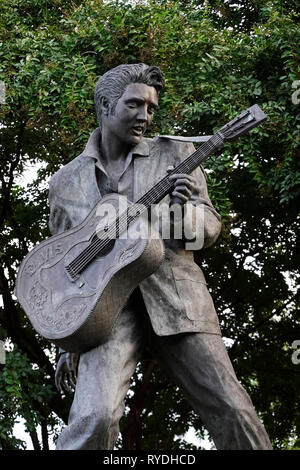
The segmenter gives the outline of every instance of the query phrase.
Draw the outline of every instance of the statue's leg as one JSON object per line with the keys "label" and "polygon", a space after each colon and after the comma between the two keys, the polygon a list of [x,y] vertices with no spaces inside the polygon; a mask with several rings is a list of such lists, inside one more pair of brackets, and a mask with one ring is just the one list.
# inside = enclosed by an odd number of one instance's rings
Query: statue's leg
{"label": "statue's leg", "polygon": [[124,309],[121,313],[110,340],[104,344],[88,352],[81,355],[79,363],[77,383],[74,398],[69,417],[68,424],[63,430],[58,440],[57,450],[98,450],[113,449],[119,432],[119,421],[124,411],[124,399],[130,384],[130,379],[134,371],[139,358],[142,339],[142,331],[136,317],[130,309]]}
{"label": "statue's leg", "polygon": [[203,333],[188,333],[166,337],[155,336],[156,350],[156,355],[166,367],[170,374],[185,393],[191,405],[200,416],[214,441],[217,449],[231,450],[238,450],[272,449],[271,445],[267,434],[255,411],[249,396],[238,381],[222,339],[219,335]]}

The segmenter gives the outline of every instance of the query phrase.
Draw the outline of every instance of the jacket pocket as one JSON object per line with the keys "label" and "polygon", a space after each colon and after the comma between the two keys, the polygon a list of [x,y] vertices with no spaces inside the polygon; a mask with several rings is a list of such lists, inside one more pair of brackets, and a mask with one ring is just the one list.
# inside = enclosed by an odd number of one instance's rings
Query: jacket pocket
{"label": "jacket pocket", "polygon": [[205,278],[200,268],[185,266],[173,266],[172,270],[177,292],[181,300],[185,310],[186,315],[190,320],[205,321],[215,321],[216,313],[214,307],[214,305],[206,284]]}

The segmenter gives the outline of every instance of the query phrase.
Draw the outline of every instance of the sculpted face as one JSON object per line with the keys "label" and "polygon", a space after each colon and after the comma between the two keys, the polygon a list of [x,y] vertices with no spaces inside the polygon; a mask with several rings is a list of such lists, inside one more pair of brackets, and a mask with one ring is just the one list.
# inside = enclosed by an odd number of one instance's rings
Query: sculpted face
{"label": "sculpted face", "polygon": [[124,143],[125,145],[134,146],[140,142],[142,137],[152,122],[155,110],[158,108],[158,94],[155,88],[142,83],[132,83],[127,86],[123,94],[117,103],[114,114],[109,113],[109,116],[103,121],[103,125],[108,128],[113,137]]}

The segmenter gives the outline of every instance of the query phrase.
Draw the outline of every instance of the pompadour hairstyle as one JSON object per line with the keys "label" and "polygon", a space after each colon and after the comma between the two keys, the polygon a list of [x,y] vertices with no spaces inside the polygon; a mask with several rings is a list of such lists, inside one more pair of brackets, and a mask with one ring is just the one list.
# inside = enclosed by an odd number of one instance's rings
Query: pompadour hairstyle
{"label": "pompadour hairstyle", "polygon": [[108,71],[100,77],[96,85],[94,99],[97,116],[100,126],[102,117],[101,108],[101,99],[106,98],[109,103],[111,108],[110,111],[113,115],[118,101],[123,94],[127,86],[132,83],[143,83],[147,85],[155,87],[158,93],[164,91],[165,87],[165,80],[162,72],[157,66],[150,66],[143,63],[137,64],[122,64]]}

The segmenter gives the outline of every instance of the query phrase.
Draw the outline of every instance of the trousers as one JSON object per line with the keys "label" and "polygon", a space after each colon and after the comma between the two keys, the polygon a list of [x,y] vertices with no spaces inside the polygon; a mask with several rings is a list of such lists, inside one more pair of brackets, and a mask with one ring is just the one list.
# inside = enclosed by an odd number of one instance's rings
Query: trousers
{"label": "trousers", "polygon": [[113,450],[119,431],[119,422],[125,410],[124,399],[129,389],[131,377],[147,346],[153,355],[165,368],[186,396],[191,406],[199,415],[212,438],[217,449],[224,450],[265,450],[272,449],[268,436],[253,407],[250,397],[238,381],[221,336],[217,334],[199,333],[184,333],[172,336],[157,336],[152,329],[147,314],[135,310],[132,305],[127,305],[120,314],[111,336],[107,342],[80,356],[75,393],[69,416],[68,424],[63,430],[57,442],[56,450]]}

